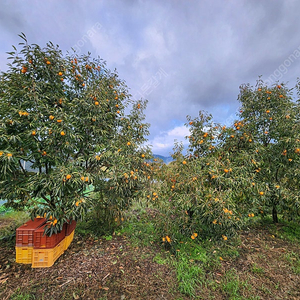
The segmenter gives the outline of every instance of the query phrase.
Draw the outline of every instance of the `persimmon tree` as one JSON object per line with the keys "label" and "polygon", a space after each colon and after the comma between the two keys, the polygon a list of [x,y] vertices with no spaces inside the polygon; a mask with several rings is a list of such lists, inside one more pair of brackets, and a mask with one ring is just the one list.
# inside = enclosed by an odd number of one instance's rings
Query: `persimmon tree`
{"label": "persimmon tree", "polygon": [[256,200],[251,204],[256,206],[258,210],[262,210],[266,213],[271,213],[275,223],[278,223],[278,213],[289,219],[300,215],[299,170],[300,139],[299,122],[299,102],[293,100],[292,91],[283,85],[276,84],[270,87],[266,86],[263,81],[259,79],[256,86],[244,85],[240,86],[240,93],[238,99],[241,104],[241,109],[239,115],[239,120],[234,124],[235,130],[235,135],[244,136],[243,146],[240,144],[240,148],[245,150],[245,145],[252,145],[246,149],[251,158],[248,164],[248,171],[250,172],[253,185],[260,185],[259,197],[252,198],[248,197],[247,201],[251,201]]}
{"label": "persimmon tree", "polygon": [[160,193],[166,197],[160,201],[157,201],[159,206],[164,208],[165,213],[167,217],[163,219],[163,227],[168,231],[161,233],[162,237],[166,235],[171,237],[180,232],[192,238],[220,238],[225,240],[235,233],[236,229],[240,227],[242,220],[236,200],[245,181],[237,181],[236,179],[243,170],[243,165],[234,165],[232,159],[227,155],[221,155],[220,141],[219,137],[222,127],[212,121],[212,116],[200,111],[199,116],[193,119],[188,116],[186,126],[190,127],[189,146],[188,153],[184,155],[182,146],[178,145],[174,148],[173,162],[162,169],[160,180],[162,181]]}
{"label": "persimmon tree", "polygon": [[282,85],[265,86],[260,79],[255,88],[245,85],[241,86],[241,91],[238,99],[241,103],[241,108],[236,121],[228,128],[212,122],[212,116],[200,111],[198,117],[193,119],[188,116],[186,125],[190,128],[189,145],[188,152],[184,155],[182,146],[176,146],[173,156],[174,160],[169,166],[162,168],[160,178],[160,194],[166,196],[156,203],[163,209],[166,217],[162,220],[162,236],[175,237],[177,232],[191,234],[191,238],[201,237],[221,237],[225,240],[239,228],[247,218],[251,218],[258,215],[272,214],[273,222],[278,222],[278,213],[287,218],[292,219],[300,214],[299,189],[299,158],[300,153],[299,120],[299,103],[293,100],[291,91]]}
{"label": "persimmon tree", "polygon": [[[103,206],[121,210],[130,204],[131,199],[135,196],[149,176],[149,170],[143,168],[145,159],[150,156],[150,150],[141,148],[150,125],[143,123],[146,101],[132,101],[125,83],[118,78],[118,74],[109,70],[101,58],[91,58],[90,54],[78,56],[75,52],[64,55],[58,46],[49,43],[43,48],[35,44],[31,45],[27,44],[26,36],[20,35],[23,40],[20,51],[15,46],[13,51],[8,53],[10,61],[7,71],[1,74],[0,89],[0,198],[7,200],[6,206],[20,209],[26,207],[32,208],[32,216],[42,215],[53,222],[47,233],[56,232],[61,229],[64,222],[79,219],[92,206],[102,201]],[[101,194],[101,198],[90,197],[91,186]]]}

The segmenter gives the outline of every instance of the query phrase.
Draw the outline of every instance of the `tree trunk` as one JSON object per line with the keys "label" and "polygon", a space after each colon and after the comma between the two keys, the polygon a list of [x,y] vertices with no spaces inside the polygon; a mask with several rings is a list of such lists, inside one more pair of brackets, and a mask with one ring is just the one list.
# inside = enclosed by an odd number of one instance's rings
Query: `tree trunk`
{"label": "tree trunk", "polygon": [[277,212],[276,205],[273,205],[272,213],[273,221],[274,223],[278,223],[278,217]]}

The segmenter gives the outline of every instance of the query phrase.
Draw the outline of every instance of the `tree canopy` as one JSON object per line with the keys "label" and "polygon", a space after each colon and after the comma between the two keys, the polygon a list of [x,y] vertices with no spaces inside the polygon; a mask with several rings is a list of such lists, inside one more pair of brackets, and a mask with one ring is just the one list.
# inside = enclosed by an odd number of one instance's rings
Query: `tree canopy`
{"label": "tree canopy", "polygon": [[[61,50],[50,42],[43,49],[38,45],[28,45],[25,35],[21,35],[23,41],[19,52],[15,46],[13,51],[8,53],[11,61],[6,72],[1,73],[0,88],[0,198],[8,200],[6,205],[16,208],[29,207],[33,208],[33,216],[41,215],[52,221],[51,231],[57,232],[67,220],[79,219],[90,204],[89,190],[93,187],[97,190],[108,194],[118,204],[122,203],[121,207],[128,203],[148,175],[142,168],[145,157],[149,157],[151,151],[142,148],[149,125],[143,122],[146,101],[133,101],[125,83],[118,78],[117,72],[107,69],[104,61],[99,58],[91,58],[91,54],[78,56],[75,52],[64,55]],[[136,170],[134,176],[124,180],[124,174]]]}

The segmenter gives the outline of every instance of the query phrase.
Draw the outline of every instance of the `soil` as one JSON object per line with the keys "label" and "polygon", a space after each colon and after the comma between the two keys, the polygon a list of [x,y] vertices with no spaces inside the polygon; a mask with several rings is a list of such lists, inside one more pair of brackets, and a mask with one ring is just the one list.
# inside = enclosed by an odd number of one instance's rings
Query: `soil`
{"label": "soil", "polygon": [[152,247],[146,247],[142,248],[132,247],[125,237],[116,236],[110,241],[103,240],[85,239],[79,236],[75,236],[73,241],[68,249],[55,263],[52,267],[34,269],[29,265],[15,264],[15,251],[14,246],[10,241],[0,246],[0,299],[8,299],[17,293],[30,294],[36,299],[135,299],[175,299],[181,296],[176,290],[175,271],[164,265],[160,265],[153,262],[153,258],[159,250]]}
{"label": "soil", "polygon": [[[84,238],[75,234],[74,239],[70,246],[51,268],[32,269],[30,265],[15,264],[15,254],[14,241],[2,241],[0,245],[0,299],[119,299],[123,300],[132,299],[191,299],[178,291],[178,284],[175,270],[164,264],[159,264],[154,261],[155,256],[162,253],[162,249],[154,245],[139,248],[133,246],[126,236],[113,236],[112,240],[98,239],[88,237]],[[265,228],[257,228],[250,231],[241,232],[241,243],[239,247],[239,256],[222,260],[220,269],[206,272],[207,283],[196,289],[197,299],[284,299],[295,300],[300,299],[300,275],[293,271],[293,254],[300,254],[299,245],[290,243],[274,236]],[[225,275],[228,271],[232,273],[239,281],[239,298],[230,298],[229,283]],[[291,254],[291,263],[286,259],[287,254]]]}

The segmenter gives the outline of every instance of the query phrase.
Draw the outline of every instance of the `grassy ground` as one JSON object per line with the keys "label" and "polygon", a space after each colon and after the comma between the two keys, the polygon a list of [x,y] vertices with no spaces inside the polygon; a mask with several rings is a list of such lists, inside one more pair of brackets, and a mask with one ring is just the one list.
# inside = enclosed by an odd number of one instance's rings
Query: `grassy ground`
{"label": "grassy ground", "polygon": [[[175,248],[168,248],[158,241],[154,228],[156,217],[155,211],[148,209],[141,211],[137,211],[112,234],[98,238],[82,224],[77,227],[74,240],[69,248],[55,263],[53,267],[42,269],[33,269],[29,266],[15,263],[14,239],[3,239],[0,245],[0,299],[148,299],[246,299],[300,299],[300,229],[298,224],[282,223],[274,226],[268,219],[240,232],[236,239],[220,243],[207,241],[203,242],[183,239]],[[5,218],[0,219],[0,227]]]}

